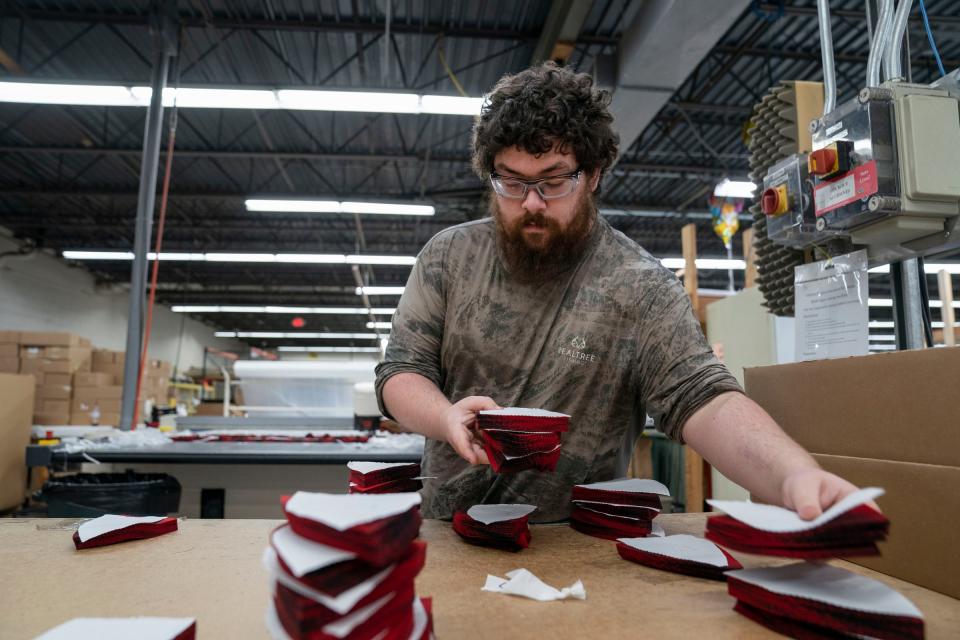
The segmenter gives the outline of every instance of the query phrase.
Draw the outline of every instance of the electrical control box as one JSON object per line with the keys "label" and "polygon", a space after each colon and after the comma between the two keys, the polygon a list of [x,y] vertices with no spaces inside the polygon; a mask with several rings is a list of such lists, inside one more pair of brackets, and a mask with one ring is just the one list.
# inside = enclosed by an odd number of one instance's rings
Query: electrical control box
{"label": "electrical control box", "polygon": [[841,105],[812,124],[812,151],[808,159],[808,169],[811,175],[815,226],[818,232],[832,232],[848,238],[853,244],[867,247],[872,262],[887,262],[943,252],[960,246],[958,221],[960,217],[960,102],[946,90],[902,83],[887,83],[881,87],[863,89],[857,98]]}
{"label": "electrical control box", "polygon": [[817,231],[813,195],[813,184],[809,172],[810,159],[807,154],[794,154],[773,165],[763,178],[763,191],[760,197],[760,207],[766,218],[767,236],[773,243],[798,249],[802,249],[824,241],[840,233],[829,229]]}

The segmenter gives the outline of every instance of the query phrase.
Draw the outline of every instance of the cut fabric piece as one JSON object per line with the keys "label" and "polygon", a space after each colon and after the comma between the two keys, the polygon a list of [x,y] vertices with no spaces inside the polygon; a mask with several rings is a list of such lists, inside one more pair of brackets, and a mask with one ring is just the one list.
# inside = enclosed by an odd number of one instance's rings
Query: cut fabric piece
{"label": "cut fabric piece", "polygon": [[538,451],[518,456],[509,456],[499,447],[498,443],[485,432],[480,431],[484,450],[487,455],[491,467],[495,473],[514,473],[530,469],[548,472],[554,471],[559,460],[562,445],[558,444],[551,449],[544,451]]}
{"label": "cut fabric piece", "polygon": [[334,621],[318,627],[308,622],[301,621],[282,599],[275,596],[274,605],[279,620],[286,633],[295,640],[340,640],[346,638],[353,640],[372,640],[384,632],[401,626],[399,637],[408,637],[412,630],[414,590],[411,586],[405,590],[390,594],[371,604]]}
{"label": "cut fabric piece", "polygon": [[569,427],[570,415],[539,409],[515,408],[504,408],[496,410],[484,410],[479,412],[477,417],[479,429],[502,429],[514,431],[567,431]]}
{"label": "cut fabric piece", "polygon": [[557,589],[543,582],[528,570],[522,568],[506,573],[507,579],[496,576],[488,575],[485,583],[481,590],[496,593],[519,596],[541,601],[551,601],[569,599],[586,600],[586,592],[582,582],[578,580],[568,587]]}
{"label": "cut fabric piece", "polygon": [[717,580],[725,580],[724,572],[731,570],[742,569],[742,565],[734,558],[712,543],[701,538],[684,534],[662,537],[632,538],[618,538],[617,550],[621,557],[645,566],[692,576]]}
{"label": "cut fabric piece", "polygon": [[745,605],[737,611],[770,627],[789,625],[812,626],[812,632],[822,632],[828,638],[830,632],[886,639],[921,639],[924,635],[923,614],[905,597],[881,582],[830,565],[806,563],[797,563],[780,567],[732,571],[726,574],[729,594]]}
{"label": "cut fabric piece", "polygon": [[75,618],[47,631],[36,638],[36,640],[127,640],[134,638],[141,640],[194,640],[196,633],[196,618],[131,617],[129,618]]}
{"label": "cut fabric piece", "polygon": [[473,544],[515,551],[519,551],[529,546],[531,535],[528,524],[528,516],[537,508],[531,505],[505,504],[496,505],[475,505],[466,512],[455,512],[453,520],[453,530],[466,541]]}
{"label": "cut fabric piece", "polygon": [[314,614],[319,617],[325,616],[331,620],[367,605],[385,595],[410,585],[423,568],[426,554],[426,544],[421,541],[415,541],[411,546],[409,552],[403,559],[361,582],[355,583],[348,589],[332,597],[312,588],[283,571],[273,550],[269,547],[265,552],[263,560],[265,566],[277,583],[278,591],[281,587],[305,601],[300,603],[303,608],[311,604],[316,604]]}
{"label": "cut fabric piece", "polygon": [[588,501],[625,506],[645,507],[657,510],[661,509],[660,496],[670,496],[669,490],[661,483],[648,479],[623,479],[574,486],[572,492],[572,501]]}
{"label": "cut fabric piece", "polygon": [[405,554],[410,544],[417,535],[422,521],[419,510],[420,496],[415,493],[375,494],[314,494],[299,492],[286,502],[284,509],[291,527],[296,534],[318,543],[352,552],[365,562],[382,567],[395,561]]}
{"label": "cut fabric piece", "polygon": [[756,554],[809,559],[822,558],[879,555],[877,542],[886,539],[889,529],[889,520],[882,514],[864,503],[882,494],[882,489],[864,489],[848,496],[812,521],[804,521],[794,512],[780,507],[743,502],[709,501],[712,505],[731,514],[714,516],[707,519],[706,538],[730,548]]}
{"label": "cut fabric piece", "polygon": [[[383,493],[392,492],[383,486],[393,483],[401,483],[405,482],[411,485],[416,481],[417,486],[423,486],[419,484],[420,468],[419,463],[388,463],[351,461],[346,464],[349,470],[349,482],[352,493],[356,484],[356,492],[367,493],[379,492]],[[377,492],[375,487],[382,488]]]}
{"label": "cut fabric piece", "polygon": [[370,485],[361,485],[353,482],[349,482],[348,493],[372,494],[393,493],[418,492],[423,488],[422,480],[418,478],[412,479],[403,479],[385,482],[380,484]]}
{"label": "cut fabric piece", "polygon": [[135,517],[111,515],[105,515],[90,521],[83,523],[73,535],[74,547],[79,550],[109,545],[134,540],[151,538],[177,531],[178,523],[176,518],[162,517]]}

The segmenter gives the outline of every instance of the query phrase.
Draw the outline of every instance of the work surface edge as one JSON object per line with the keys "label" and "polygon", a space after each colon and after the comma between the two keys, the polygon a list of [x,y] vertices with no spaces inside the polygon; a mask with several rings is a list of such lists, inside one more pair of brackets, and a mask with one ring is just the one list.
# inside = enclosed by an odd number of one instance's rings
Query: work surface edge
{"label": "work surface edge", "polygon": [[[448,522],[426,520],[421,536],[428,544],[427,565],[417,580],[417,594],[433,597],[437,637],[441,638],[598,637],[612,638],[661,637],[768,638],[779,637],[735,613],[724,583],[682,576],[643,567],[619,558],[614,543],[582,535],[563,525],[532,525],[532,546],[517,554],[467,545],[452,531]],[[199,638],[267,638],[263,620],[269,601],[269,583],[259,560],[271,530],[281,522],[272,520],[181,520],[179,532],[157,538],[77,552],[71,541],[71,522],[54,519],[0,519],[0,563],[7,577],[0,584],[0,637],[8,639],[30,638],[75,616],[196,616]],[[560,588],[583,579],[588,600],[544,603],[479,591],[487,574],[501,575],[520,566],[529,569],[546,582]],[[839,563],[847,569],[882,580],[908,597],[925,613],[928,639],[953,638],[960,625],[960,601],[848,563]],[[703,534],[704,514],[676,514],[657,517],[667,533]],[[747,567],[777,564],[783,561],[733,553]]]}

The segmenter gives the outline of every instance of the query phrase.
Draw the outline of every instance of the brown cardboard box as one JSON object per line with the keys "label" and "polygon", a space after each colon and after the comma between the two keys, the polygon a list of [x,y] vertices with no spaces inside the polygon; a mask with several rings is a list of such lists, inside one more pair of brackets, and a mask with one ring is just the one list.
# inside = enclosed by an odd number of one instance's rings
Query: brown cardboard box
{"label": "brown cardboard box", "polygon": [[956,467],[876,460],[860,458],[814,454],[824,469],[841,476],[860,486],[880,486],[887,492],[876,502],[892,522],[888,541],[879,544],[882,556],[874,558],[849,558],[853,562],[960,599],[960,562],[952,551],[957,532],[946,520],[955,524],[960,510],[960,468]]}
{"label": "brown cardboard box", "polygon": [[37,372],[52,373],[72,374],[78,371],[90,371],[90,359],[88,358],[81,361],[71,360],[52,360],[44,358],[32,357],[28,357],[20,359],[20,369],[21,373],[33,373]]}
{"label": "brown cardboard box", "polygon": [[20,363],[19,358],[0,358],[0,373],[8,373],[15,374],[19,372]]}
{"label": "brown cardboard box", "polygon": [[25,360],[30,359],[40,359],[43,357],[44,347],[40,346],[20,346],[18,353],[20,358]]}
{"label": "brown cardboard box", "polygon": [[26,331],[20,332],[19,343],[25,345],[50,346],[80,346],[81,342],[81,337],[73,333],[63,332],[35,332]]}
{"label": "brown cardboard box", "polygon": [[101,349],[98,349],[93,351],[93,361],[95,365],[106,365],[117,364],[122,366],[125,361],[125,352]]}
{"label": "brown cardboard box", "polygon": [[113,413],[102,413],[100,418],[99,425],[104,426],[119,426],[120,420],[120,412]]}
{"label": "brown cardboard box", "polygon": [[88,348],[78,346],[72,347],[49,346],[44,348],[44,352],[43,357],[52,360],[62,360],[81,361],[91,358],[93,352]]}
{"label": "brown cardboard box", "polygon": [[70,405],[70,410],[74,412],[91,412],[95,407],[99,407],[101,413],[119,413],[121,410],[122,399],[105,399],[101,400],[93,399],[74,399]]}
{"label": "brown cardboard box", "polygon": [[31,377],[4,373],[0,373],[0,444],[0,512],[17,507],[23,500],[26,487],[26,468],[24,460],[24,451],[30,441],[34,398],[34,384]]}
{"label": "brown cardboard box", "polygon": [[0,343],[7,344],[20,344],[20,331],[15,331],[4,330],[0,332]]}
{"label": "brown cardboard box", "polygon": [[65,425],[69,424],[70,418],[69,412],[65,413],[38,413],[33,416],[34,424],[43,425]]}
{"label": "brown cardboard box", "polygon": [[44,398],[37,393],[40,390],[35,387],[33,413],[43,413],[43,406]]}
{"label": "brown cardboard box", "polygon": [[745,386],[748,395],[764,407],[788,433],[809,451],[816,453],[954,466],[960,466],[960,433],[956,411],[956,399],[950,389],[960,378],[960,348],[938,348],[745,369]]}
{"label": "brown cardboard box", "polygon": [[97,400],[120,399],[122,396],[123,387],[119,385],[111,385],[113,386],[93,387],[81,387],[76,389],[74,395],[75,400],[97,401]]}
{"label": "brown cardboard box", "polygon": [[115,384],[115,378],[112,374],[100,372],[79,372],[74,375],[74,379],[73,383],[75,387],[96,387],[111,386]]}
{"label": "brown cardboard box", "polygon": [[73,375],[62,373],[43,373],[43,385],[61,385],[70,386],[72,385]]}
{"label": "brown cardboard box", "polygon": [[47,400],[65,400],[69,401],[71,399],[73,387],[70,385],[43,385],[37,387],[37,395]]}
{"label": "brown cardboard box", "polygon": [[124,363],[105,363],[101,362],[92,364],[92,372],[97,373],[103,373],[111,376],[116,381],[122,380],[124,372]]}
{"label": "brown cardboard box", "polygon": [[0,343],[0,359],[4,359],[17,358],[19,355],[19,346],[14,343]]}
{"label": "brown cardboard box", "polygon": [[42,404],[42,409],[39,413],[47,414],[56,413],[62,414],[70,412],[70,400],[57,400],[43,399]]}
{"label": "brown cardboard box", "polygon": [[809,450],[824,468],[860,486],[880,486],[888,492],[877,503],[891,519],[891,533],[878,558],[850,560],[882,572],[960,598],[960,555],[949,551],[960,523],[960,443],[955,394],[948,390],[960,374],[960,348],[940,348],[745,369],[745,392],[769,412],[793,438]]}

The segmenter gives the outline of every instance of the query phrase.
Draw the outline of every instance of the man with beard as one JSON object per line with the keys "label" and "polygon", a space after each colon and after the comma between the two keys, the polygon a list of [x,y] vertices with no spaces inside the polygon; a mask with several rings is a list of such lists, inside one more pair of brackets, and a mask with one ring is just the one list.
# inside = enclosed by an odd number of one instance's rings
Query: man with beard
{"label": "man with beard", "polygon": [[[420,253],[398,307],[385,359],[378,367],[376,387],[382,411],[406,427],[427,437],[422,474],[437,477],[424,484],[422,509],[425,517],[446,518],[477,503],[529,503],[539,506],[532,518],[541,522],[566,518],[572,485],[613,479],[624,432],[650,416],[667,436],[690,445],[727,476],[763,500],[795,509],[804,518],[814,517],[856,487],[825,471],[760,408],[745,396],[737,382],[710,351],[681,284],[659,261],[598,216],[595,201],[602,175],[616,160],[618,140],[611,127],[608,93],[594,89],[590,77],[548,63],[498,81],[474,129],[474,169],[491,187],[491,217],[445,229],[431,239]],[[529,471],[499,476],[492,472],[475,432],[476,412],[499,406],[546,408],[572,415],[555,473]]]}

